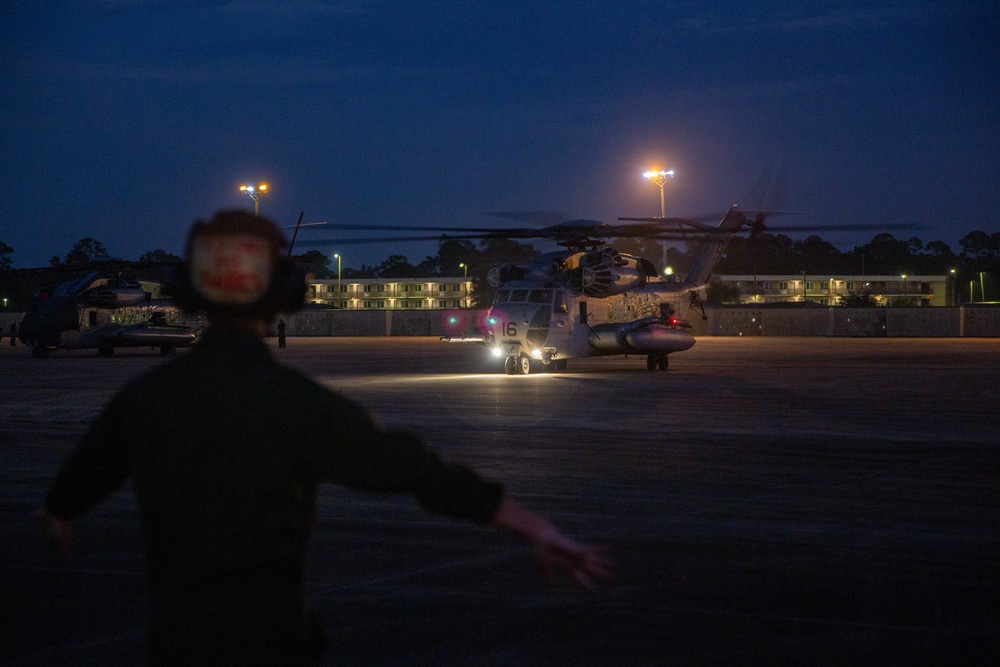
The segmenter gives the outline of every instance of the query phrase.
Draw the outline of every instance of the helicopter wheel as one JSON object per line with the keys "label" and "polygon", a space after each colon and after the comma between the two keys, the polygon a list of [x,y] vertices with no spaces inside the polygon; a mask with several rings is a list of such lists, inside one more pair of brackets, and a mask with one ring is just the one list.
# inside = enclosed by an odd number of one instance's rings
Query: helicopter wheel
{"label": "helicopter wheel", "polygon": [[504,369],[506,374],[510,375],[514,375],[517,371],[516,358],[514,357],[507,357],[504,363]]}
{"label": "helicopter wheel", "polygon": [[517,373],[523,375],[528,375],[530,372],[530,358],[527,356],[522,356],[517,359],[516,364]]}
{"label": "helicopter wheel", "polygon": [[668,358],[666,353],[652,353],[647,356],[647,370],[653,370],[658,369],[663,370],[667,370],[668,366]]}

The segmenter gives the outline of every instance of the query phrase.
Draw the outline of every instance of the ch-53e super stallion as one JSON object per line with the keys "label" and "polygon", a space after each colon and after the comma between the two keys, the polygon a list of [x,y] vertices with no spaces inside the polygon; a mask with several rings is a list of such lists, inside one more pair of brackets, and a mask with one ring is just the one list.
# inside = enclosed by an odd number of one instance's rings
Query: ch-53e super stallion
{"label": "ch-53e super stallion", "polygon": [[[306,245],[358,244],[372,242],[459,239],[550,239],[563,249],[543,255],[526,265],[502,264],[490,269],[487,279],[497,292],[493,303],[483,314],[474,333],[444,335],[445,342],[472,342],[486,345],[494,356],[503,358],[507,374],[528,374],[534,366],[553,371],[565,369],[568,359],[608,355],[646,355],[648,369],[667,370],[669,354],[690,349],[696,342],[686,318],[691,310],[705,318],[703,306],[709,278],[733,235],[745,230],[755,233],[763,230],[765,218],[778,211],[745,211],[733,205],[716,226],[707,223],[719,216],[687,218],[619,218],[621,225],[589,220],[574,220],[542,228],[514,228],[492,229],[451,227],[330,225],[326,229],[381,231],[438,232],[438,236],[409,236],[392,239],[337,239],[310,241]],[[660,276],[654,264],[645,258],[619,251],[607,244],[610,238],[643,238],[659,240],[702,241],[704,246],[683,278]],[[846,229],[841,226],[803,226],[779,228],[783,231]]]}
{"label": "ch-53e super stallion", "polygon": [[[570,358],[625,354],[646,355],[648,369],[667,370],[669,354],[690,349],[696,342],[686,318],[692,309],[704,316],[702,306],[708,279],[731,238],[737,231],[752,224],[747,215],[735,206],[726,213],[717,229],[707,228],[695,219],[631,219],[629,224],[611,225],[589,220],[570,221],[543,230],[564,249],[543,255],[526,266],[507,264],[492,268],[487,277],[491,285],[497,288],[496,297],[480,323],[479,332],[474,335],[441,337],[445,342],[478,342],[487,345],[493,355],[503,357],[506,374],[528,374],[535,363],[549,371],[563,370]],[[621,252],[605,243],[610,238],[675,238],[680,234],[703,236],[706,243],[683,279],[661,277],[653,263],[641,257]],[[758,211],[752,223],[761,225],[767,213]]]}
{"label": "ch-53e super stallion", "polygon": [[32,348],[32,357],[43,358],[56,349],[97,349],[99,356],[111,356],[116,348],[133,347],[159,348],[161,354],[171,354],[176,348],[190,346],[197,338],[199,324],[182,320],[182,313],[171,301],[154,298],[160,283],[140,280],[120,271],[97,270],[73,280],[41,289],[35,294],[18,330],[19,338]]}

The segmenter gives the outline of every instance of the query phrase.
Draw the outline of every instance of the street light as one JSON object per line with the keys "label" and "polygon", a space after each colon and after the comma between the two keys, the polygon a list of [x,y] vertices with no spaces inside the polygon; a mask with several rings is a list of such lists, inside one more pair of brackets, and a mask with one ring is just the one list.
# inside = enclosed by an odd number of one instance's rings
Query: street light
{"label": "street light", "polygon": [[253,199],[255,204],[255,215],[259,215],[259,198],[267,194],[268,192],[268,185],[263,183],[259,185],[250,185],[244,184],[240,186],[240,191],[245,193]]}
{"label": "street light", "polygon": [[645,178],[649,179],[658,185],[660,190],[661,208],[661,218],[665,217],[665,208],[664,191],[663,187],[665,182],[668,177],[672,179],[674,176],[674,170],[660,171],[648,171],[643,174]]}
{"label": "street light", "polygon": [[463,302],[463,308],[468,308],[468,292],[467,277],[468,267],[466,263],[460,263],[459,265],[464,271],[463,289],[464,293]]}
{"label": "street light", "polygon": [[338,254],[334,254],[334,256],[337,260],[338,272],[337,270],[338,280],[338,308],[343,310],[342,284],[341,267],[341,263],[342,257]]}
{"label": "street light", "polygon": [[959,300],[956,271],[955,269],[950,269],[951,278],[952,282],[952,293],[954,297],[954,305],[956,306],[960,305]]}

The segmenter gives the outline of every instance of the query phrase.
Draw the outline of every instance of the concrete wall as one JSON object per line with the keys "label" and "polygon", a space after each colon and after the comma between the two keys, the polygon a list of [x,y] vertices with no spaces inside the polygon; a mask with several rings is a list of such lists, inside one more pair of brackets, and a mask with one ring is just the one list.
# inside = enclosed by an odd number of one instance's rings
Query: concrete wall
{"label": "concrete wall", "polygon": [[[336,311],[304,311],[284,317],[286,324],[286,334],[290,336],[437,336],[444,335],[449,327],[446,323],[450,314],[457,313],[473,316],[479,312],[475,310],[458,311],[444,310],[369,311],[359,310],[338,310]],[[273,324],[272,332],[276,335]],[[470,331],[472,327],[464,327]]]}
{"label": "concrete wall", "polygon": [[[827,336],[904,337],[1000,337],[1000,306],[981,306],[893,308],[857,308],[823,307],[807,308],[711,307],[706,309],[707,321],[692,311],[687,314],[695,336]],[[446,334],[472,333],[481,310],[342,311],[305,311],[284,317],[288,336],[440,336]],[[23,313],[0,313],[0,329],[6,337],[11,321],[20,323]],[[453,325],[447,321],[454,315],[460,321]],[[273,325],[271,335],[277,335]]]}
{"label": "concrete wall", "polygon": [[745,336],[750,335],[783,336],[944,337],[964,336],[983,337],[1000,337],[1000,306],[964,306],[960,307],[942,307],[844,308],[840,307],[790,308],[719,307],[706,309],[707,321],[688,313],[695,335]]}

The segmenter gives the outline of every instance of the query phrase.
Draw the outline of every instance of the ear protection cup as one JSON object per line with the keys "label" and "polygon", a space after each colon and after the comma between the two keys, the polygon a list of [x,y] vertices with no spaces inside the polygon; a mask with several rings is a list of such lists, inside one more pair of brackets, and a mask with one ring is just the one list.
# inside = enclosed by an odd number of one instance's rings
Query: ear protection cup
{"label": "ear protection cup", "polygon": [[272,307],[274,312],[291,313],[298,311],[303,307],[307,290],[306,281],[306,274],[302,269],[298,268],[290,258],[282,256],[275,267],[272,281],[267,294],[263,299]]}
{"label": "ear protection cup", "polygon": [[168,293],[179,307],[186,311],[195,312],[204,309],[205,301],[197,292],[191,283],[188,263],[184,260],[177,267],[167,285]]}

